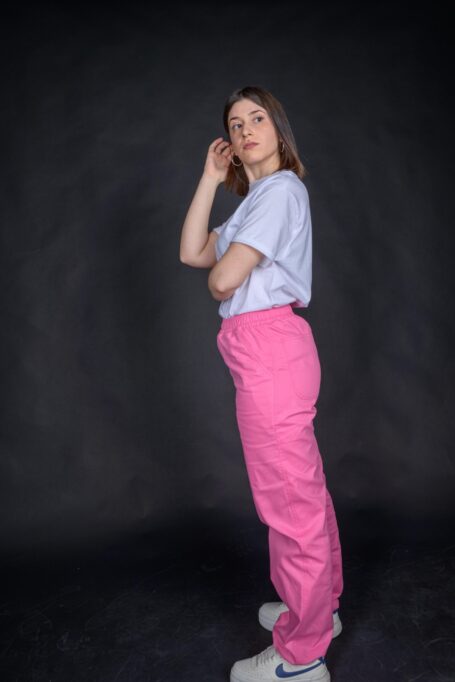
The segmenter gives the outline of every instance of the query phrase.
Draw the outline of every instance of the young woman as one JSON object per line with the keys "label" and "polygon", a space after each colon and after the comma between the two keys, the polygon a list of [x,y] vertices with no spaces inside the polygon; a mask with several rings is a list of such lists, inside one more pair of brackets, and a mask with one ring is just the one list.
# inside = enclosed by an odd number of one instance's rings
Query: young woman
{"label": "young woman", "polygon": [[[260,520],[269,527],[270,578],[282,602],[264,603],[259,610],[260,624],[272,631],[273,644],[255,656],[235,662],[231,670],[231,682],[277,682],[285,677],[296,682],[330,681],[325,655],[331,641],[342,630],[337,608],[343,588],[341,547],[333,503],[328,489],[313,426],[321,378],[320,362],[311,327],[305,319],[292,311],[294,307],[307,308],[311,297],[312,259],[312,229],[308,192],[301,178],[307,173],[299,159],[292,131],[282,106],[271,93],[260,87],[250,86],[235,91],[224,104],[224,126],[230,142],[217,138],[210,144],[202,176],[182,228],[180,260],[190,266],[211,268],[207,286],[219,305],[222,322],[217,337],[218,349],[232,376],[236,391],[236,414],[253,500]],[[217,186],[221,183],[244,198],[232,216],[208,235],[208,222]]]}

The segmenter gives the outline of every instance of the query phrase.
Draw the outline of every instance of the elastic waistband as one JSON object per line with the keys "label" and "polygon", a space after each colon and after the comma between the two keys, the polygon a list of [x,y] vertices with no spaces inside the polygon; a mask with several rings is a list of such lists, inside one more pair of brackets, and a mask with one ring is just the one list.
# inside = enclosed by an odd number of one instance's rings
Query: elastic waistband
{"label": "elastic waistband", "polygon": [[291,304],[284,304],[286,305],[259,310],[237,314],[229,318],[223,318],[221,325],[221,329],[225,330],[240,326],[249,326],[269,322],[274,319],[286,316],[295,316]]}

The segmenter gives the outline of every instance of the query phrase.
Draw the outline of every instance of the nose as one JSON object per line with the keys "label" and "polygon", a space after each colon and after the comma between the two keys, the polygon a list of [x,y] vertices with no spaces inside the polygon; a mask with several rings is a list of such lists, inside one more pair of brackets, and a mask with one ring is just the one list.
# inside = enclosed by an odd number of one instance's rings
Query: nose
{"label": "nose", "polygon": [[244,125],[242,133],[243,137],[244,138],[250,135],[250,131],[247,125]]}

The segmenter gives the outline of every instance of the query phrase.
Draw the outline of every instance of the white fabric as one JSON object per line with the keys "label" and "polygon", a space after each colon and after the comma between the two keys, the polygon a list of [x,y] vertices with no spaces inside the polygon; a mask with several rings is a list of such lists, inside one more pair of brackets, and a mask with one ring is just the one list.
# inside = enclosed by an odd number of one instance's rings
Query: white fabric
{"label": "white fabric", "polygon": [[226,318],[245,312],[279,306],[290,303],[295,307],[307,307],[311,298],[312,264],[312,226],[308,191],[301,179],[291,170],[284,169],[263,177],[250,183],[248,193],[228,220],[214,229],[218,234],[215,249],[217,261],[224,255],[232,242],[244,243],[260,251],[264,257],[231,297],[221,302],[218,312],[221,317]]}

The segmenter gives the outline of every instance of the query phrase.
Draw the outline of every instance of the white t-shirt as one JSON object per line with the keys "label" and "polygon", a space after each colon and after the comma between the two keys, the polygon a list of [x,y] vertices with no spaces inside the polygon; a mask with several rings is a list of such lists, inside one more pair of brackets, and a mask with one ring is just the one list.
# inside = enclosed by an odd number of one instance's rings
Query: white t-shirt
{"label": "white t-shirt", "polygon": [[280,306],[289,303],[294,307],[307,307],[311,298],[312,264],[312,227],[308,191],[301,179],[292,170],[282,169],[250,183],[248,193],[228,220],[214,229],[218,234],[215,249],[217,261],[224,255],[231,242],[240,242],[251,246],[263,253],[264,257],[230,298],[221,302],[218,312],[221,317],[226,318],[246,312]]}

